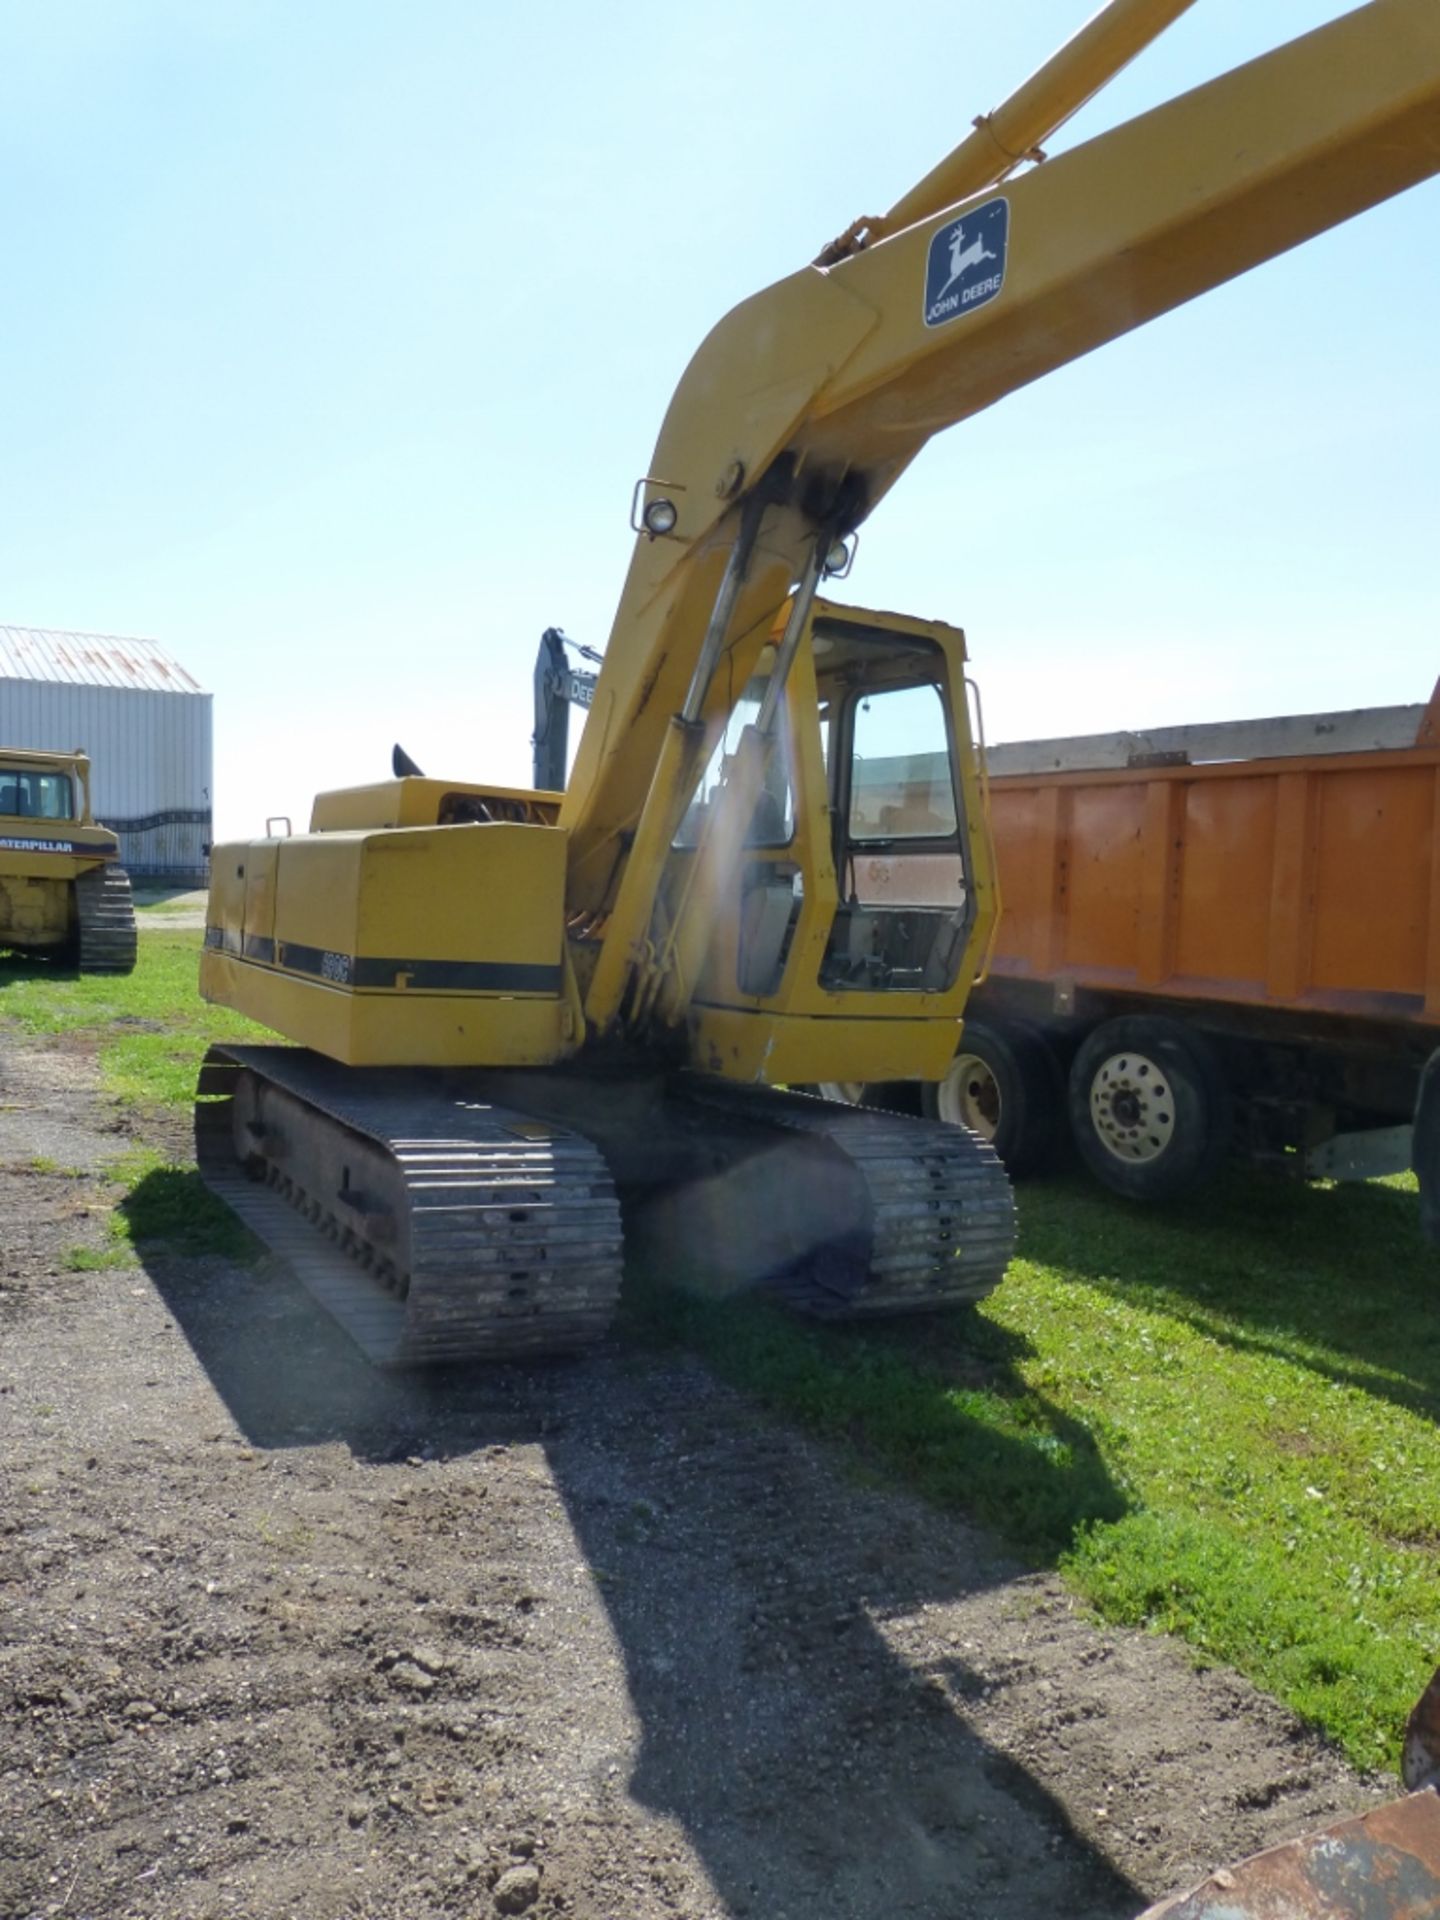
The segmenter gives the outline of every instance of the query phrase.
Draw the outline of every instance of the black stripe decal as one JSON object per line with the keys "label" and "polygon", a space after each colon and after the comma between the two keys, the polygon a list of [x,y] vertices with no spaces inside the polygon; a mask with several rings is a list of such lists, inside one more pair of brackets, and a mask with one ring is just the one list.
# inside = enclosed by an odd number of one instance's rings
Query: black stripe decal
{"label": "black stripe decal", "polygon": [[[559,994],[562,983],[562,968],[557,965],[483,962],[412,962],[401,959],[358,958],[354,962],[354,984],[359,987],[394,988],[400,975],[405,975],[408,988],[456,992],[525,993]],[[285,958],[291,965],[294,948],[285,947]]]}
{"label": "black stripe decal", "polygon": [[[360,957],[249,934],[242,943],[235,931],[207,925],[204,945],[265,965],[273,965],[336,985],[349,988],[459,992],[559,994],[562,984],[561,965],[482,962],[414,961],[401,958]],[[403,975],[404,988],[396,986]]]}

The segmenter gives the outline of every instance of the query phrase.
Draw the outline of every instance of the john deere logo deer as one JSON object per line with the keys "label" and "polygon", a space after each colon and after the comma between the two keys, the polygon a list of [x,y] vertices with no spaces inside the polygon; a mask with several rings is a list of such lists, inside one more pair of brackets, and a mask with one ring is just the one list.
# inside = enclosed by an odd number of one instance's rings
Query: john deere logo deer
{"label": "john deere logo deer", "polygon": [[943,324],[988,302],[1000,292],[1004,277],[1008,231],[1008,201],[998,197],[968,212],[960,219],[940,227],[932,238],[928,254],[924,309],[924,323],[931,327]]}

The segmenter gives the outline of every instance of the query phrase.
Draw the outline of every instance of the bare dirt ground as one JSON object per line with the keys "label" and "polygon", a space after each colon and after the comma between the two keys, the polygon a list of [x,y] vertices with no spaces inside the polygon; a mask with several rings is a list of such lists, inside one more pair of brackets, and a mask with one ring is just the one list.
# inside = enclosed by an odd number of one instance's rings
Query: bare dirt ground
{"label": "bare dirt ground", "polygon": [[205,925],[207,894],[205,890],[181,890],[159,887],[141,880],[134,884],[135,907],[143,916],[146,929],[161,930],[192,929]]}
{"label": "bare dirt ground", "polygon": [[1022,1574],[989,1539],[896,1493],[866,1486],[837,1458],[767,1421],[690,1359],[614,1346],[579,1364],[418,1380],[377,1377],[279,1267],[200,1259],[73,1273],[66,1252],[100,1242],[112,1194],[97,1175],[128,1138],[83,1046],[19,1047],[0,1038],[0,1916],[164,1916],[567,1916],[567,1920],[1042,1918],[1120,1920],[1214,1865],[1386,1796],[1388,1782],[1360,1782],[1325,1746],[1228,1673],[1195,1674],[1175,1645],[1088,1625],[1055,1578]]}

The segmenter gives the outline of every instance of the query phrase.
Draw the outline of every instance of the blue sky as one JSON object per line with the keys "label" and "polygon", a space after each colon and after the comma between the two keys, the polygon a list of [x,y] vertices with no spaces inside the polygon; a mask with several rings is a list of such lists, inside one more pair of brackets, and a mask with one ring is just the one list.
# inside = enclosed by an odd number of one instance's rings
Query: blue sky
{"label": "blue sky", "polygon": [[[304,820],[314,788],[382,776],[396,736],[428,769],[527,782],[534,645],[546,624],[603,646],[630,549],[627,509],[679,371],[710,325],[737,300],[795,268],[855,215],[887,206],[1082,21],[1087,0],[1032,0],[1024,7],[733,2],[724,9],[459,4],[457,0],[0,0],[0,221],[8,273],[0,317],[0,622],[156,636],[216,694],[218,829],[248,836],[276,811]],[[1439,187],[1433,182],[1037,384],[933,444],[865,528],[849,598],[945,618],[968,629],[992,738],[1426,699],[1440,665],[1434,549],[1440,506]],[[1058,138],[1056,151],[1343,10],[1320,0],[1202,0]]]}

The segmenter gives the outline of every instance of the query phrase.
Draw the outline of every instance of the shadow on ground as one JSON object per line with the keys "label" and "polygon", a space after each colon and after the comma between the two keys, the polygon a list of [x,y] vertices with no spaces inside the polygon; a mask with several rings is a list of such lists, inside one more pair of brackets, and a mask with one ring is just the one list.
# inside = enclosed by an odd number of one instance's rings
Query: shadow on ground
{"label": "shadow on ground", "polygon": [[60,955],[53,957],[29,953],[23,953],[0,947],[0,994],[6,985],[13,982],[32,981],[78,980],[81,976],[75,963]]}
{"label": "shadow on ground", "polygon": [[[1117,1920],[1145,1904],[1137,1889],[1076,1831],[1062,1802],[1023,1767],[986,1744],[965,1713],[988,1683],[962,1646],[918,1667],[894,1636],[929,1604],[1005,1589],[1018,1572],[984,1537],[846,1475],[832,1456],[765,1422],[684,1354],[618,1342],[576,1362],[412,1376],[377,1374],[278,1265],[153,1257],[146,1264],[165,1302],[248,1441],[266,1450],[341,1441],[361,1464],[471,1456],[494,1444],[540,1444],[617,1639],[641,1739],[628,1786],[633,1799],[679,1823],[729,1910],[739,1916],[841,1912],[850,1920],[889,1920],[896,1914],[1068,1915],[1074,1920]],[[1058,1457],[1047,1469],[1062,1483],[1074,1470]],[[172,1189],[141,1202],[174,1204]]]}
{"label": "shadow on ground", "polygon": [[[246,1438],[266,1450],[340,1441],[361,1467],[412,1457],[463,1460],[494,1444],[540,1445],[620,1648],[640,1738],[628,1784],[632,1798],[677,1822],[734,1914],[837,1912],[827,1889],[844,1884],[846,1920],[947,1912],[1015,1920],[1043,1913],[1112,1920],[1145,1904],[1137,1888],[1074,1826],[1058,1793],[982,1737],[971,1708],[989,1686],[984,1658],[964,1641],[938,1646],[914,1627],[937,1604],[973,1609],[1013,1591],[1017,1568],[986,1539],[880,1488],[863,1467],[868,1433],[836,1434],[861,1446],[851,1466],[758,1418],[667,1339],[689,1316],[722,1314],[701,1343],[766,1341],[767,1365],[804,1369],[804,1360],[753,1306],[658,1308],[641,1286],[626,1338],[577,1363],[412,1377],[378,1375],[274,1263],[219,1258],[148,1261],[155,1283]],[[1286,1354],[1322,1374],[1428,1409],[1440,1409],[1440,1345],[1426,1291],[1435,1263],[1419,1243],[1414,1195],[1381,1187],[1298,1190],[1237,1173],[1192,1207],[1142,1215],[1072,1178],[1025,1189],[1022,1254],[1132,1300],[1147,1300],[1238,1346]],[[923,1358],[933,1385],[910,1405],[911,1443],[948,1463],[954,1504],[969,1506],[990,1476],[1021,1487],[1040,1551],[1057,1554],[1086,1520],[1117,1517],[1125,1507],[1086,1428],[1041,1405],[1045,1446],[967,1414],[970,1391],[1020,1398],[1024,1341],[982,1318],[863,1338],[827,1333],[822,1342],[873,1375],[877,1421],[890,1395],[886,1357]],[[131,1197],[160,1218],[203,1203],[173,1184]],[[804,1372],[784,1382],[792,1406]]]}

